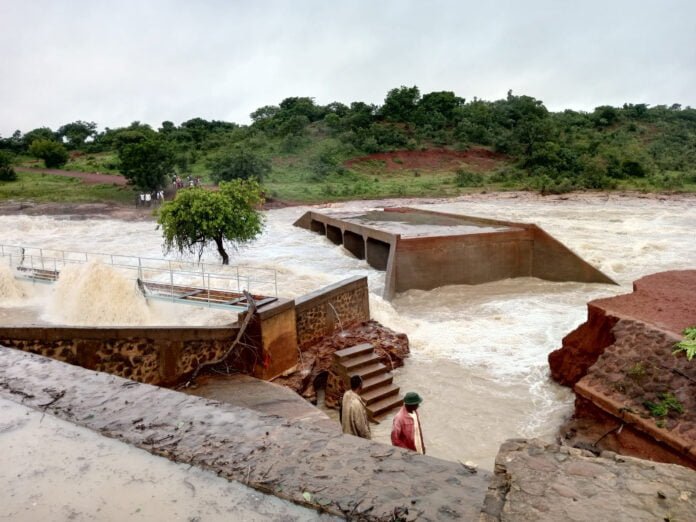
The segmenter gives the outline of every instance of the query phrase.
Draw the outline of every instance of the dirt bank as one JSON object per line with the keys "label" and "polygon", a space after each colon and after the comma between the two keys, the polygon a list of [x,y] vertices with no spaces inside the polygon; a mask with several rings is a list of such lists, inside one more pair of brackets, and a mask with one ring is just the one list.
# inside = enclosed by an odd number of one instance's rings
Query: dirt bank
{"label": "dirt bank", "polygon": [[[561,428],[561,435],[572,444],[597,450],[605,449],[648,459],[675,463],[696,468],[696,365],[682,354],[673,355],[674,344],[680,340],[683,328],[696,324],[696,270],[660,272],[635,281],[633,293],[594,301],[588,304],[588,321],[564,338],[562,348],[548,355],[552,377],[562,384],[575,387],[576,399],[574,418]],[[673,407],[656,407],[668,400]]]}
{"label": "dirt bank", "polygon": [[424,170],[451,170],[465,166],[477,171],[490,171],[509,159],[507,156],[481,147],[473,147],[465,151],[459,151],[444,149],[410,150],[403,150],[390,152],[376,153],[348,160],[343,164],[349,167],[359,167],[366,164],[377,162],[385,167],[387,171],[420,169]]}

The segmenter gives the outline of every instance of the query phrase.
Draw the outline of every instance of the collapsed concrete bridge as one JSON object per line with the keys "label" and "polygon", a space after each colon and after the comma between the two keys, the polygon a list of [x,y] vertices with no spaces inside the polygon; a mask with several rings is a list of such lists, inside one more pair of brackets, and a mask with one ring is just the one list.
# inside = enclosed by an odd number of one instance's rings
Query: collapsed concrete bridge
{"label": "collapsed concrete bridge", "polygon": [[384,298],[391,299],[397,293],[412,289],[430,290],[441,286],[459,284],[479,284],[514,277],[536,277],[551,281],[571,281],[595,283],[616,284],[612,279],[590,264],[536,225],[429,211],[404,207],[379,210],[330,212],[307,211],[294,225],[322,234],[335,244],[342,245],[357,258],[364,259],[375,269],[386,271]]}

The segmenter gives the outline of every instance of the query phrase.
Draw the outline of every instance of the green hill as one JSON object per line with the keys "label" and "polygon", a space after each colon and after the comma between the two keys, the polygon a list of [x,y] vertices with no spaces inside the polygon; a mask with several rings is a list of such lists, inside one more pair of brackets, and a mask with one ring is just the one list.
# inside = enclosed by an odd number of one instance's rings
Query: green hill
{"label": "green hill", "polygon": [[71,152],[65,169],[113,172],[124,169],[122,148],[154,139],[167,155],[167,172],[201,177],[206,182],[258,171],[270,197],[300,202],[396,196],[452,196],[464,191],[525,189],[554,194],[578,189],[696,190],[696,110],[675,105],[650,107],[644,104],[625,104],[621,107],[601,106],[590,112],[550,112],[539,99],[511,94],[498,101],[466,100],[448,91],[421,94],[417,87],[402,87],[390,90],[381,107],[360,102],[318,105],[309,97],[289,97],[276,106],[263,106],[252,113],[250,126],[196,118],[177,125],[166,120],[157,131],[136,121],[127,127],[96,132],[95,123],[73,122],[54,132],[46,127],[0,140],[0,147],[26,161],[32,141],[50,139],[62,142]]}

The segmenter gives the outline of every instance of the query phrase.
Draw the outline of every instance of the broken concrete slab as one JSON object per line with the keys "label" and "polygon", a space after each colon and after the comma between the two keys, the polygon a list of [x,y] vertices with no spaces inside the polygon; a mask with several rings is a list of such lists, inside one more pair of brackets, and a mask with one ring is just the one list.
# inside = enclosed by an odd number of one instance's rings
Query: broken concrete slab
{"label": "broken concrete slab", "polygon": [[657,463],[606,452],[599,458],[586,451],[547,443],[537,439],[529,440],[508,440],[502,445],[496,459],[495,474],[488,491],[480,521],[487,522],[600,521],[604,520],[633,522],[648,521],[693,521],[696,513],[696,472],[678,465]]}

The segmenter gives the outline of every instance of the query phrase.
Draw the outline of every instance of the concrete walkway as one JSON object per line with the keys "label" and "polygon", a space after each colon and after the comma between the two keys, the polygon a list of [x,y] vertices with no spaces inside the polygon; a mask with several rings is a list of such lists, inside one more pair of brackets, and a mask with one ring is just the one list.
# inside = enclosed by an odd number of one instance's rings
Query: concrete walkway
{"label": "concrete walkway", "polygon": [[376,520],[400,517],[404,520],[478,520],[490,476],[484,472],[472,473],[459,464],[419,455],[404,450],[341,434],[316,425],[308,426],[273,415],[264,415],[254,411],[67,365],[44,357],[0,347],[0,396],[69,421],[175,461],[194,465],[262,491],[318,510],[362,520]]}

